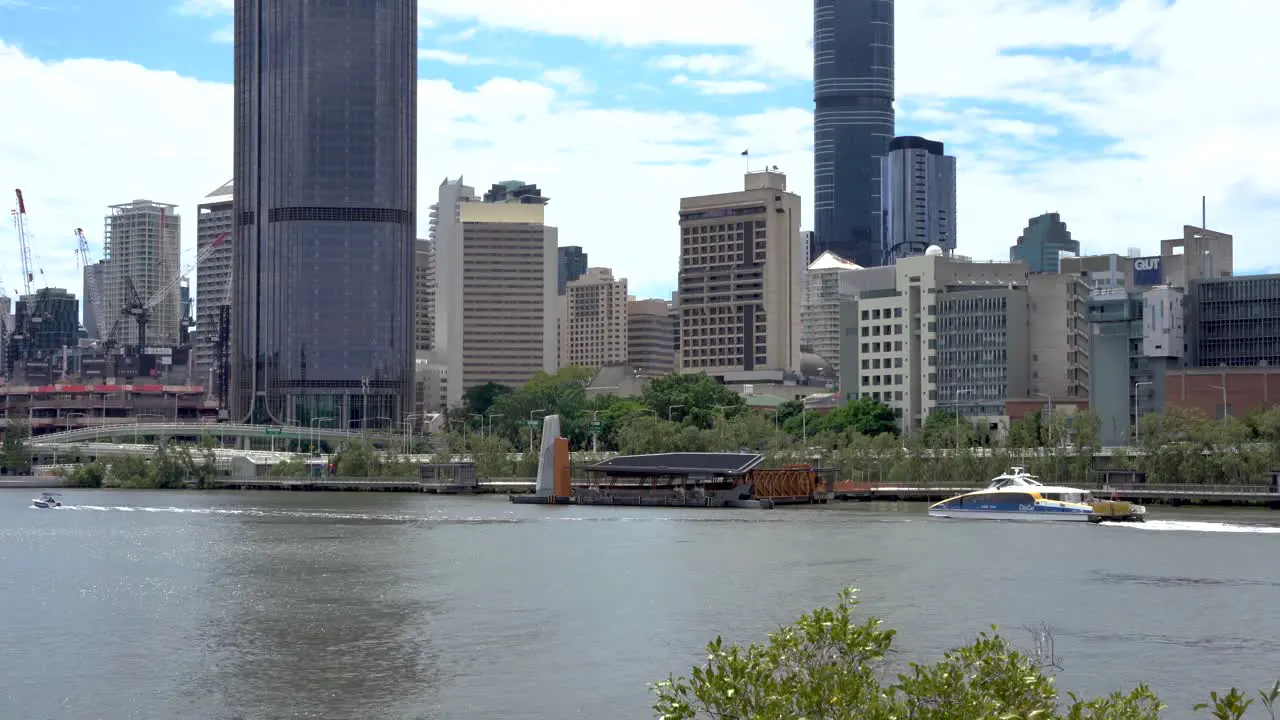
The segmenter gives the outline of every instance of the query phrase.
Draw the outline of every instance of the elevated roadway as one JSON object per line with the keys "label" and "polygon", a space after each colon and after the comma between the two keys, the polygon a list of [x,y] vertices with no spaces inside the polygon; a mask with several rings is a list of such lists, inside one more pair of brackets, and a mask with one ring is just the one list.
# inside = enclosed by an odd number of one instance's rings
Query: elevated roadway
{"label": "elevated roadway", "polygon": [[[228,423],[184,422],[161,422],[152,423],[113,424],[78,428],[30,437],[28,441],[33,447],[48,444],[124,440],[141,437],[155,438],[168,437],[210,437],[243,439],[314,440],[339,441],[362,437],[362,432],[319,427],[252,425]],[[368,432],[367,437],[375,442],[381,438],[396,438],[403,437],[398,433],[391,434]]]}

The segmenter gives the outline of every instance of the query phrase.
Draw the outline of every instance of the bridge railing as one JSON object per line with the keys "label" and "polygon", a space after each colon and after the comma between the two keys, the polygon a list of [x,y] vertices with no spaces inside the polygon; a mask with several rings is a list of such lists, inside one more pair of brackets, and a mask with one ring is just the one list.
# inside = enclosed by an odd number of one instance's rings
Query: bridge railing
{"label": "bridge railing", "polygon": [[1178,484],[1156,484],[1136,483],[1120,484],[1112,483],[1094,489],[1099,494],[1111,491],[1129,494],[1180,494],[1261,495],[1280,495],[1280,487],[1264,484],[1214,485],[1188,483]]}
{"label": "bridge railing", "polygon": [[359,431],[324,428],[306,428],[298,426],[275,426],[201,422],[180,422],[139,422],[123,424],[92,425],[30,437],[29,442],[57,442],[76,438],[142,434],[148,431],[181,432],[198,430],[203,434],[249,435],[269,437],[274,436],[287,438],[338,437],[350,438],[361,436]]}

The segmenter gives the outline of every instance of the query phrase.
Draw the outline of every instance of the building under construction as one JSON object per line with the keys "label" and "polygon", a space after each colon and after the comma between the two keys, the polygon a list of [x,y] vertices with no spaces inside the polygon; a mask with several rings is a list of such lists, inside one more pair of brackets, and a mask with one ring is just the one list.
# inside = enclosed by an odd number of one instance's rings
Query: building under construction
{"label": "building under construction", "polygon": [[181,318],[179,293],[180,263],[180,219],[175,205],[142,200],[112,206],[105,219],[104,248],[107,262],[104,276],[104,303],[109,315],[118,314],[117,318],[107,320],[115,327],[114,336],[108,328],[108,336],[121,346],[138,349],[174,347],[180,344]]}

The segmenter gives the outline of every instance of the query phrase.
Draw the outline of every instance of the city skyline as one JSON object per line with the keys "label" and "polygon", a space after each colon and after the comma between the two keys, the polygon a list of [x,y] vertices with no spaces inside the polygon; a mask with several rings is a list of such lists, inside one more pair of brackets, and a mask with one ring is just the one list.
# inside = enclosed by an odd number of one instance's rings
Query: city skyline
{"label": "city skyline", "polygon": [[[1242,40],[1208,57],[1186,38],[1259,28],[1276,8],[1186,1],[1175,4],[1132,3],[1093,14],[1054,3],[1031,11],[1031,3],[954,7],[922,2],[897,6],[898,132],[942,140],[959,161],[959,216],[964,218],[960,252],[978,258],[1002,259],[1031,216],[1058,211],[1088,252],[1123,252],[1133,244],[1150,253],[1169,225],[1199,224],[1199,197],[1208,195],[1208,224],[1236,235],[1243,273],[1275,268],[1264,248],[1276,219],[1280,185],[1254,148],[1276,99],[1238,91],[1239,85],[1260,81],[1269,45]],[[678,237],[670,218],[681,196],[713,193],[734,185],[744,166],[738,152],[750,147],[750,166],[779,165],[811,217],[812,8],[793,13],[750,1],[729,17],[715,5],[684,10],[687,23],[662,23],[662,7],[620,15],[603,10],[571,18],[560,4],[508,13],[422,0],[419,67],[422,115],[419,203],[442,176],[535,177],[556,200],[547,221],[561,228],[561,243],[582,245],[595,265],[614,268],[638,296],[663,297],[675,284]],[[105,207],[137,197],[162,197],[184,214],[184,266],[194,257],[194,205],[230,175],[231,48],[213,38],[231,24],[223,3],[174,4],[166,13],[118,10],[122,22],[163,23],[166,32],[127,47],[100,31],[105,17],[97,7],[72,10],[7,5],[0,12],[0,66],[25,110],[0,119],[0,156],[7,180],[27,193],[36,260],[50,286],[79,289],[72,228],[93,228]],[[634,223],[605,239],[590,231],[623,206],[644,208]],[[0,230],[0,258],[16,257],[16,240],[7,222]],[[12,263],[0,261],[0,282],[10,294],[18,280]],[[1213,113],[1180,112],[1191,93]],[[123,143],[136,156],[127,165],[109,160]],[[101,236],[88,235],[95,260],[101,257]],[[66,111],[68,97],[93,113]],[[1076,37],[1077,47],[1059,47],[1058,37]],[[163,105],[138,100],[166,96]]]}

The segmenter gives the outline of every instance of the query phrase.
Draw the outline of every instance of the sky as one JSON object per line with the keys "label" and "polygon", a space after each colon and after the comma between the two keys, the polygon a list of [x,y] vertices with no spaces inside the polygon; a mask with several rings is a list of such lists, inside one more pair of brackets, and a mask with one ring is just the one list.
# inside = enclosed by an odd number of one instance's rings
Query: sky
{"label": "sky", "polygon": [[[1202,196],[1207,196],[1208,227],[1235,235],[1235,271],[1280,272],[1280,97],[1274,90],[1280,55],[1272,30],[1280,24],[1280,3],[1267,0],[897,0],[897,132],[941,140],[958,161],[958,251],[975,259],[1003,260],[1031,216],[1059,211],[1086,252],[1158,253],[1159,239],[1181,237],[1183,224],[1200,225]],[[612,267],[639,297],[667,297],[676,283],[679,197],[741,190],[743,170],[777,165],[804,202],[802,228],[812,228],[812,3],[807,0],[658,0],[630,4],[581,0],[419,0],[419,235],[426,237],[427,211],[442,180],[461,176],[478,189],[510,178],[536,183],[550,199],[548,222],[560,227],[560,243],[585,247],[592,266]],[[83,226],[97,261],[106,206],[143,198],[180,205],[185,266],[194,261],[196,204],[232,174],[232,0],[0,0],[0,198],[13,202],[12,187],[24,190],[38,284],[81,290],[73,230]],[[16,233],[0,222],[0,284],[11,296],[21,281]]]}

